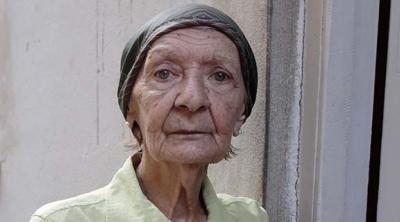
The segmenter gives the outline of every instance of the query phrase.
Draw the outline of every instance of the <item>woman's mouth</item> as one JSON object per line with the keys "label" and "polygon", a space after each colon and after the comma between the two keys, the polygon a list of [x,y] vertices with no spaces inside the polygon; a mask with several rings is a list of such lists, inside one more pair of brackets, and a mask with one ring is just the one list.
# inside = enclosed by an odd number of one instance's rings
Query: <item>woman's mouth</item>
{"label": "woman's mouth", "polygon": [[195,130],[177,130],[170,133],[171,134],[178,134],[185,135],[200,134],[209,134],[210,132]]}

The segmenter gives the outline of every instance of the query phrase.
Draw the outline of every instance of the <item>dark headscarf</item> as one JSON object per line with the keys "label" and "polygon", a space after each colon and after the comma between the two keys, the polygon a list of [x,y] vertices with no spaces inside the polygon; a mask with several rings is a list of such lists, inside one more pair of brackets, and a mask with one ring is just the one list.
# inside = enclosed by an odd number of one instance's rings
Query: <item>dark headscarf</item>
{"label": "dark headscarf", "polygon": [[122,55],[121,61],[120,78],[118,89],[118,100],[120,108],[126,119],[130,99],[134,84],[146,57],[152,43],[163,35],[178,29],[187,28],[195,26],[209,26],[223,33],[232,40],[232,42],[236,45],[239,52],[241,69],[246,92],[245,109],[244,113],[248,118],[255,102],[257,87],[257,70],[255,58],[248,42],[238,25],[228,16],[222,12],[212,7],[199,4],[190,4],[166,10],[149,21],[137,32],[126,45]]}

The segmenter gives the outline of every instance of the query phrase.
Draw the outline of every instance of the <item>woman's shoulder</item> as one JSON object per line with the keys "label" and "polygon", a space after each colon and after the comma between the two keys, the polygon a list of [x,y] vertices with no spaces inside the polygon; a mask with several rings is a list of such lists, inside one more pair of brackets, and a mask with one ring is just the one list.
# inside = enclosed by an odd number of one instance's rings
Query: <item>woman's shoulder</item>
{"label": "woman's shoulder", "polygon": [[225,209],[235,218],[242,218],[247,220],[245,221],[257,221],[268,222],[268,216],[265,209],[261,205],[259,202],[253,199],[245,197],[239,197],[233,196],[226,194],[217,194],[218,198]]}
{"label": "woman's shoulder", "polygon": [[74,197],[63,200],[53,202],[45,205],[39,208],[32,216],[30,222],[40,222],[55,221],[59,222],[92,221],[100,221],[104,220],[104,216],[106,193],[106,188],[104,187],[88,193],[87,193]]}

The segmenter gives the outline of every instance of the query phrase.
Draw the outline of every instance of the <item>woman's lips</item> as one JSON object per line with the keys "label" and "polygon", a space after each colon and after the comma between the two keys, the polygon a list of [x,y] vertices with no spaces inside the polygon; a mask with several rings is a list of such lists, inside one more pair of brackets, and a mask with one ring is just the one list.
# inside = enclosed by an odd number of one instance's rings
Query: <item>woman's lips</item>
{"label": "woman's lips", "polygon": [[180,135],[184,136],[197,135],[210,134],[211,132],[202,131],[192,130],[178,130],[176,131],[171,132],[168,134],[173,135]]}
{"label": "woman's lips", "polygon": [[177,130],[179,131],[174,131],[168,134],[169,137],[174,138],[180,140],[194,140],[203,139],[206,137],[210,136],[211,132],[203,131],[199,131],[193,130],[195,131],[189,130]]}
{"label": "woman's lips", "polygon": [[176,130],[178,131],[174,131],[168,134],[180,134],[184,135],[199,134],[209,134],[210,132],[203,131],[191,130]]}

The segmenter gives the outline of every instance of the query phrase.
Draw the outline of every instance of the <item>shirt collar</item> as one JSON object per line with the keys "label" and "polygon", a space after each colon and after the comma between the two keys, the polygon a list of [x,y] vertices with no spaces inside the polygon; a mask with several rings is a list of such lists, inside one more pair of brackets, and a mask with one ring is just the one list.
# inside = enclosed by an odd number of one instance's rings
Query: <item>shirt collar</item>
{"label": "shirt collar", "polygon": [[[106,200],[106,222],[133,221],[170,221],[152,202],[151,203],[143,193],[140,187],[134,168],[140,161],[141,157],[141,153],[135,153],[134,155],[127,159],[122,167],[117,172],[110,183],[107,187]],[[224,221],[227,219],[228,215],[226,211],[221,204],[207,176],[203,181],[202,194],[208,213],[208,221]]]}

